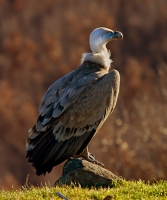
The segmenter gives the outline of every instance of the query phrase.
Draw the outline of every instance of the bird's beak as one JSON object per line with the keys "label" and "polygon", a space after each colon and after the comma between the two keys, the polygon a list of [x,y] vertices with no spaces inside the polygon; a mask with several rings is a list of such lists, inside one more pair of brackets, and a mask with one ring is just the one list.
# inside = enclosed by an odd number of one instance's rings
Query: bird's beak
{"label": "bird's beak", "polygon": [[110,40],[121,39],[123,39],[123,34],[121,32],[117,31],[114,31],[110,32]]}

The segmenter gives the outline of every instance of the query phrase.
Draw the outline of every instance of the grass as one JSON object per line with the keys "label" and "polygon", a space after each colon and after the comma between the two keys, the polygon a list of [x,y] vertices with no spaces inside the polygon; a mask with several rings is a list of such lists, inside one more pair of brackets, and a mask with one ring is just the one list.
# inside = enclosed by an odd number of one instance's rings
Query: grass
{"label": "grass", "polygon": [[59,187],[52,187],[44,186],[40,187],[26,186],[18,190],[14,190],[10,191],[2,190],[0,192],[0,200],[25,200],[23,199],[30,200],[44,200],[42,199],[49,200],[60,200],[61,198],[57,196],[57,192],[61,193],[62,194],[66,197],[71,200],[102,200],[109,196],[108,199],[117,200],[126,200],[135,199],[146,200],[150,199],[157,200],[163,200],[167,199],[167,181],[160,181],[153,184],[145,183],[142,181],[115,181],[114,187],[112,188],[107,188],[105,189],[101,188],[97,189],[93,188],[89,189],[87,188],[83,189],[79,187],[71,187],[67,186]]}

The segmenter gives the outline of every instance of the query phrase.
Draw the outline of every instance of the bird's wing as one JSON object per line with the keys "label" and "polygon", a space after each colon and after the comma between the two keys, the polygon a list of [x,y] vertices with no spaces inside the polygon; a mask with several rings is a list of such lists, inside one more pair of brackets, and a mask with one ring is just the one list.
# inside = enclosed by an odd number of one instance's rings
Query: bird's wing
{"label": "bird's wing", "polygon": [[55,119],[59,118],[62,114],[68,110],[68,108],[72,106],[80,96],[86,88],[92,84],[104,75],[102,71],[102,73],[97,72],[95,73],[86,73],[84,74],[83,70],[76,70],[72,72],[63,77],[50,86],[50,87],[44,96],[42,100],[41,104],[39,108],[39,117],[37,121],[36,127],[37,131],[46,131]]}
{"label": "bird's wing", "polygon": [[99,125],[108,117],[115,107],[119,90],[119,76],[118,71],[114,70],[108,74],[104,75],[104,76],[93,83],[87,86],[79,96],[75,103],[70,106],[70,109],[67,109],[65,113],[56,121],[55,119],[53,132],[56,140],[60,141],[64,141],[69,139],[74,136],[76,137],[83,135],[87,131],[95,130],[99,129]]}
{"label": "bird's wing", "polygon": [[[76,76],[76,82],[71,81],[67,88],[67,84],[65,88],[61,87],[60,88],[62,92],[58,98],[54,99],[48,103],[52,104],[46,113],[43,108],[44,104],[47,109],[48,105],[43,103],[47,101],[47,97],[52,91],[54,85],[49,89],[44,98],[42,102],[43,106],[40,109],[41,114],[38,120],[37,128],[34,127],[30,132],[28,143],[27,151],[33,151],[27,156],[30,162],[39,163],[46,163],[50,160],[53,160],[54,164],[55,165],[60,163],[66,159],[71,156],[82,152],[89,142],[93,136],[101,126],[110,113],[112,112],[114,108],[116,103],[119,90],[119,74],[115,69],[113,71],[99,78],[94,74],[87,77],[81,75],[79,80]],[[59,90],[56,90],[54,95],[58,94]]]}

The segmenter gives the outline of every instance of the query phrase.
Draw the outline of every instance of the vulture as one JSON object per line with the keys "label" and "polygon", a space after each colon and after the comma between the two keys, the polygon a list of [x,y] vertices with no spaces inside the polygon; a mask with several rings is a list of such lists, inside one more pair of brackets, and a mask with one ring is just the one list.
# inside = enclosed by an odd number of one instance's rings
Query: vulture
{"label": "vulture", "polygon": [[114,31],[107,28],[101,27],[93,30],[89,39],[90,47],[92,52],[82,54],[81,65],[73,71],[67,74],[52,84],[48,89],[43,98],[39,107],[39,116],[36,123],[29,131],[29,135],[26,144],[26,157],[28,161],[36,170],[36,174],[39,175],[46,174],[46,172],[50,173],[53,167],[72,157],[81,156],[91,162],[100,165],[104,165],[96,160],[94,156],[88,151],[88,145],[90,141],[95,135],[108,117],[113,111],[116,104],[119,91],[120,81],[120,76],[118,70],[110,70],[110,66],[112,61],[110,58],[110,52],[107,50],[106,45],[109,41],[117,39],[122,39],[123,37],[122,33],[118,31]]}

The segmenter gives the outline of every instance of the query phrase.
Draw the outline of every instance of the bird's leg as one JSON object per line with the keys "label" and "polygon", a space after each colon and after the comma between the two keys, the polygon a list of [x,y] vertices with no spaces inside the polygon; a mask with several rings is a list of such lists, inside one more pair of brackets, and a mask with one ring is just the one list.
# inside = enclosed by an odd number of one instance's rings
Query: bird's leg
{"label": "bird's leg", "polygon": [[81,156],[85,158],[86,160],[90,162],[98,165],[102,167],[104,167],[104,164],[96,160],[95,161],[95,156],[90,153],[89,154],[88,147],[84,148],[86,149],[81,153]]}

